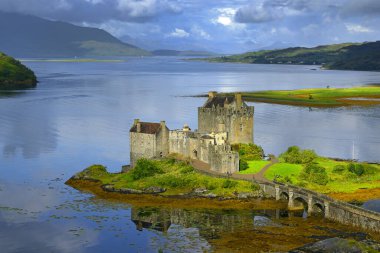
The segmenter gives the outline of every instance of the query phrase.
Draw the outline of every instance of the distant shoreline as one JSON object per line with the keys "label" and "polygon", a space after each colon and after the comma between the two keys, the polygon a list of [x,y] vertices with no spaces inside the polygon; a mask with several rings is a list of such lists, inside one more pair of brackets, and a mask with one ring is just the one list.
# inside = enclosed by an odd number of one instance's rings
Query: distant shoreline
{"label": "distant shoreline", "polygon": [[[366,84],[368,85],[348,88],[332,88],[328,87],[324,88],[299,89],[295,90],[270,90],[246,92],[241,92],[244,100],[248,102],[266,103],[307,107],[328,108],[354,106],[369,106],[380,105],[380,84]],[[191,97],[204,97],[207,95],[199,94]],[[222,95],[233,95],[233,93],[219,93]]]}
{"label": "distant shoreline", "polygon": [[73,58],[67,58],[62,59],[18,59],[22,62],[78,62],[82,63],[89,62],[126,62],[126,60],[112,59],[101,59],[83,58],[77,58],[79,59]]}

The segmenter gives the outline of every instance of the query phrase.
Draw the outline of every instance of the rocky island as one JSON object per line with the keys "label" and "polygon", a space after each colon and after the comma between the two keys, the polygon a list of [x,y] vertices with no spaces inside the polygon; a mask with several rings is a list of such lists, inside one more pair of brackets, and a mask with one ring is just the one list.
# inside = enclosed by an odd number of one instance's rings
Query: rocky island
{"label": "rocky island", "polygon": [[16,89],[31,88],[35,87],[37,83],[37,79],[33,71],[28,68],[22,64],[17,60],[5,54],[0,52],[0,89]]}

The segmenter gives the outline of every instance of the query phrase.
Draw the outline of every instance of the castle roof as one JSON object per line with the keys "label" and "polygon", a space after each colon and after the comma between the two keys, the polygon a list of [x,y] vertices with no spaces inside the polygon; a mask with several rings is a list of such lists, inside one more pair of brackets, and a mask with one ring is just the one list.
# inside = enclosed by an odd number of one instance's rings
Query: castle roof
{"label": "castle roof", "polygon": [[203,107],[208,108],[212,108],[213,106],[215,107],[219,106],[220,107],[224,107],[225,104],[230,104],[236,101],[234,96],[214,96],[216,97],[209,98],[206,102]]}
{"label": "castle roof", "polygon": [[[161,125],[160,123],[143,122],[139,122],[141,125],[141,129],[140,133],[152,134],[156,134],[160,131]],[[130,128],[130,132],[137,132],[137,125],[133,125],[131,129]]]}

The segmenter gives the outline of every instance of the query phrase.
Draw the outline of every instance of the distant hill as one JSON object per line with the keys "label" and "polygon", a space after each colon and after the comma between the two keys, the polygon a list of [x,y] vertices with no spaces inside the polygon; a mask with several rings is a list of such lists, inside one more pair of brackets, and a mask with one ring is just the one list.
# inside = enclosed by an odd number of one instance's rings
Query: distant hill
{"label": "distant hill", "polygon": [[36,76],[34,74],[30,69],[23,65],[18,61],[11,57],[4,54],[0,52],[0,89],[21,88],[31,88],[36,86],[37,82]]}
{"label": "distant hill", "polygon": [[329,69],[352,70],[380,71],[380,41],[375,42],[357,43],[349,43],[339,44],[320,46],[312,48],[299,47],[295,47],[277,50],[265,50],[254,52],[249,52],[243,54],[210,58],[207,60],[214,62],[235,62],[246,63],[269,64],[293,64],[316,65],[321,65],[325,68]]}
{"label": "distant hill", "polygon": [[108,56],[132,56],[149,55],[150,53],[135,46],[122,42],[102,29],[82,27],[59,21],[52,21],[32,16],[10,13],[0,12],[0,32],[1,36],[0,43],[0,50],[15,57],[35,57],[39,58],[60,57],[85,57]]}
{"label": "distant hill", "polygon": [[188,50],[184,51],[172,50],[163,49],[161,50],[156,50],[152,51],[152,54],[156,56],[215,56],[216,54],[211,52],[203,51],[198,51]]}

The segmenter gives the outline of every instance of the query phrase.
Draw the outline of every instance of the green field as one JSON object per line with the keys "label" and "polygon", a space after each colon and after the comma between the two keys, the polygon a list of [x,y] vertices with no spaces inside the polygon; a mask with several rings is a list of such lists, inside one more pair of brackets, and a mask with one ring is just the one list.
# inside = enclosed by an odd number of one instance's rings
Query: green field
{"label": "green field", "polygon": [[245,92],[241,93],[245,101],[270,103],[302,106],[327,107],[347,106],[360,105],[358,106],[375,105],[380,104],[380,86],[367,86],[347,88],[319,88],[311,89],[289,90],[271,90],[265,91]]}
{"label": "green field", "polygon": [[342,161],[337,161],[326,158],[319,157],[314,162],[326,169],[329,180],[326,185],[320,185],[300,180],[299,176],[302,170],[305,165],[298,164],[280,163],[274,165],[268,169],[264,176],[269,180],[273,180],[277,174],[283,178],[288,177],[291,181],[292,184],[298,185],[313,190],[324,193],[352,193],[360,189],[369,189],[380,188],[380,165],[371,165],[375,170],[370,173],[358,176],[345,170],[341,171],[334,171],[334,166],[339,165],[347,166],[350,162]]}
{"label": "green field", "polygon": [[276,175],[279,175],[285,178],[285,177],[289,177],[295,185],[298,181],[298,176],[301,171],[303,167],[304,166],[299,164],[281,163],[277,163],[272,166],[268,169],[264,175],[267,179],[272,180],[274,179]]}
{"label": "green field", "polygon": [[249,167],[248,168],[248,169],[241,171],[240,174],[255,174],[259,172],[263,167],[270,163],[269,161],[265,161],[259,160],[257,161],[247,161]]}
{"label": "green field", "polygon": [[106,167],[99,165],[94,165],[89,167],[75,176],[79,179],[84,178],[92,180],[99,180],[101,184],[111,184],[117,189],[126,188],[131,189],[142,190],[151,187],[161,187],[167,190],[161,195],[174,195],[190,193],[197,188],[206,189],[208,193],[214,194],[218,196],[229,197],[236,197],[235,192],[242,192],[248,193],[257,191],[258,186],[246,181],[227,179],[214,177],[201,174],[195,171],[192,166],[184,162],[176,161],[172,159],[154,160],[140,159],[137,164],[136,167],[127,173],[116,174],[107,172]]}

